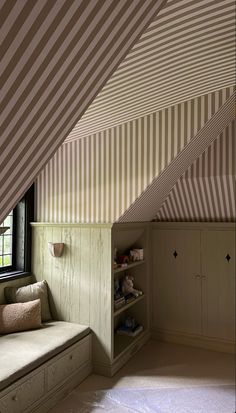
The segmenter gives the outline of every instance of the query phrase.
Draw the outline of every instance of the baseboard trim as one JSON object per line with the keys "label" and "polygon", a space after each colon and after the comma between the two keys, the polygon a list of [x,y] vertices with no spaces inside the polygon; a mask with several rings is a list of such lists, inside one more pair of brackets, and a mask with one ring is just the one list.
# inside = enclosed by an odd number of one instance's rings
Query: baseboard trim
{"label": "baseboard trim", "polygon": [[104,376],[111,377],[121,368],[125,365],[128,360],[137,353],[142,346],[149,340],[151,335],[149,331],[141,335],[140,339],[136,340],[135,341],[134,343],[127,347],[127,349],[118,356],[111,364],[101,363],[93,363],[93,372]]}
{"label": "baseboard trim", "polygon": [[235,348],[236,343],[232,341],[225,340],[221,340],[214,338],[183,333],[174,332],[165,330],[152,329],[151,334],[151,338],[155,340],[155,339],[161,341],[169,342],[186,345],[194,347],[198,347],[211,350],[228,353],[235,354],[236,346]]}

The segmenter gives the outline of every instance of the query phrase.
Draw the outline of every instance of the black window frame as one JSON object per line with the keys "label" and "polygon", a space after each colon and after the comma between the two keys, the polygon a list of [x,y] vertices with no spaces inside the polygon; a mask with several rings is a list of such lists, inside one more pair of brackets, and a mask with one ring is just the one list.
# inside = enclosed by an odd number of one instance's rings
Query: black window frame
{"label": "black window frame", "polygon": [[[11,265],[5,266],[0,267],[0,276],[1,274],[2,273],[11,272],[14,270],[16,262],[16,258],[15,254],[16,250],[15,240],[16,228],[16,209],[14,208],[12,212],[13,221],[12,226],[12,251],[10,255],[12,255],[12,261]],[[4,234],[3,235],[4,237]]]}
{"label": "black window frame", "polygon": [[32,185],[25,195],[18,203],[13,211],[13,235],[12,258],[12,265],[10,266],[0,268],[0,282],[4,282],[11,279],[20,278],[25,276],[29,274],[31,270],[31,247],[32,241],[30,221],[31,223],[34,219],[34,185]]}

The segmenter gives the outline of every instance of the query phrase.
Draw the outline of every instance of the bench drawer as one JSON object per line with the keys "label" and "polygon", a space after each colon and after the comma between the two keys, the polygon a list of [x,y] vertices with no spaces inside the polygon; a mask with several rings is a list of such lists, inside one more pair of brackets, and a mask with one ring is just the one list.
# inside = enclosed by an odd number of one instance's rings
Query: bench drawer
{"label": "bench drawer", "polygon": [[69,376],[76,372],[81,366],[90,361],[91,357],[90,340],[90,336],[87,336],[74,345],[60,357],[56,357],[56,359],[47,369],[47,389],[48,391],[69,378]]}
{"label": "bench drawer", "polygon": [[0,413],[20,413],[24,411],[28,408],[35,402],[41,398],[44,394],[44,371],[41,371],[23,382],[19,385],[16,384],[15,388],[8,393],[0,399]]}

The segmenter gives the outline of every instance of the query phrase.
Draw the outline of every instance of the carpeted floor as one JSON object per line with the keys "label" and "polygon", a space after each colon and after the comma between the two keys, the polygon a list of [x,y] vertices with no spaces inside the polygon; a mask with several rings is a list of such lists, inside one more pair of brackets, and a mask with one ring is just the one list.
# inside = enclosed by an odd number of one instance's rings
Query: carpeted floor
{"label": "carpeted floor", "polygon": [[112,378],[103,377],[98,375],[92,374],[49,413],[98,413],[102,412],[123,413],[235,413],[235,359],[232,355],[167,343],[159,343],[151,340]]}
{"label": "carpeted floor", "polygon": [[156,389],[115,389],[80,393],[72,392],[70,396],[64,404],[64,412],[73,413],[100,413],[104,412],[121,413],[129,413],[133,412],[142,413],[235,413],[235,390],[234,386],[207,386],[205,387],[178,388]]}

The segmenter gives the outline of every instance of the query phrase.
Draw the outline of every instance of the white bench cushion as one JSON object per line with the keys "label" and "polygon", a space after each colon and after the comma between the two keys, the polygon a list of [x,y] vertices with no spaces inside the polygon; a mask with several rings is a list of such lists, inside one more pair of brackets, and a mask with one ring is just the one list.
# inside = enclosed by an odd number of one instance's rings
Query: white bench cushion
{"label": "white bench cushion", "polygon": [[77,341],[78,341],[90,333],[89,327],[78,324],[59,321],[51,321],[43,324],[40,329],[14,333],[0,336],[0,390],[1,390],[42,364]]}

